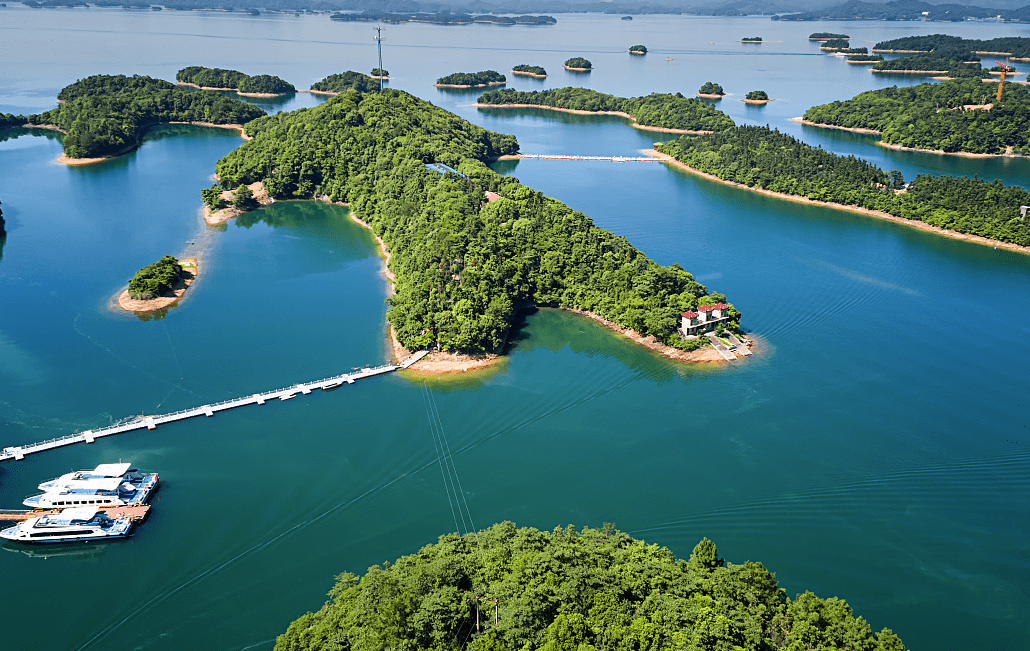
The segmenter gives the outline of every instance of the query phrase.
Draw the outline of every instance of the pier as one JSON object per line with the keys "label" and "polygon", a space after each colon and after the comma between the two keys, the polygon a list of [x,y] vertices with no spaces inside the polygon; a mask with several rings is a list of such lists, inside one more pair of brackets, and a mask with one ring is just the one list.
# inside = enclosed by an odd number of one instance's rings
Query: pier
{"label": "pier", "polygon": [[427,355],[428,351],[419,351],[399,364],[388,364],[370,368],[363,368],[355,372],[335,376],[311,382],[298,384],[274,390],[160,415],[139,415],[125,422],[98,429],[85,431],[36,443],[2,448],[0,452],[0,462],[12,459],[21,460],[26,455],[78,443],[92,443],[98,438],[146,428],[152,430],[163,424],[201,416],[210,417],[218,412],[253,404],[262,405],[271,400],[285,401],[300,394],[307,395],[316,389],[329,390],[367,378],[408,368]]}
{"label": "pier", "polygon": [[518,157],[522,159],[540,159],[563,160],[577,160],[600,161],[623,162],[658,162],[658,159],[651,157],[602,156],[566,155],[519,154]]}

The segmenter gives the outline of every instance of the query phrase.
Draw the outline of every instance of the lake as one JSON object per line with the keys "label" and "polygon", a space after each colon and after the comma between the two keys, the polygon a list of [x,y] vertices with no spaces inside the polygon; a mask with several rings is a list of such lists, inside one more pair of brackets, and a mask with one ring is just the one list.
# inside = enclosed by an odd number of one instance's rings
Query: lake
{"label": "lake", "polygon": [[[786,202],[699,179],[657,163],[521,160],[497,168],[591,216],[662,264],[679,263],[736,305],[761,343],[758,358],[729,366],[677,366],[582,317],[548,309],[527,315],[506,361],[483,373],[441,378],[393,374],[280,403],[255,406],[48,452],[0,465],[0,507],[16,508],[41,480],[119,458],[162,475],[151,518],[126,542],[55,549],[0,547],[1,620],[10,648],[270,649],[291,620],[322,605],[336,575],[409,554],[447,532],[506,520],[543,529],[608,523],[685,557],[707,535],[729,562],[762,561],[791,596],[803,590],[843,598],[877,630],[889,626],[913,649],[1030,648],[1030,441],[1024,409],[1030,363],[1030,258],[840,211]],[[385,282],[372,235],[349,221],[345,207],[283,201],[216,230],[203,226],[199,190],[208,186],[217,160],[243,142],[229,130],[169,126],[153,131],[138,152],[97,166],[71,168],[53,162],[62,149],[55,137],[26,136],[0,141],[0,194],[9,233],[0,256],[0,447],[61,436],[143,413],[162,413],[337,374],[385,360]],[[431,83],[450,72],[542,64],[548,79],[510,78],[509,88],[529,89],[578,85],[628,97],[658,91],[692,93],[707,80],[733,93],[718,105],[739,123],[767,124],[823,147],[905,172],[966,174],[1030,185],[1028,160],[980,160],[883,150],[871,138],[808,128],[789,121],[810,106],[919,78],[883,79],[824,54],[805,38],[813,31],[846,31],[855,44],[936,31],[977,38],[1029,34],[1030,26],[983,23],[790,23],[758,18],[620,17],[558,14],[558,25],[539,27],[388,25],[382,35],[389,82],[490,129],[517,135],[523,152],[629,156],[660,138],[616,118],[470,107],[479,94],[438,90]],[[39,10],[0,8],[0,112],[29,113],[50,109],[60,88],[89,74],[146,74],[167,79],[189,64],[280,75],[301,89],[333,72],[371,70],[378,62],[371,24],[329,22],[328,17],[91,9]],[[144,320],[111,311],[110,301],[137,269],[167,253],[198,255],[203,271],[184,302],[161,317]],[[428,414],[437,408],[473,522],[458,521],[449,505]],[[262,105],[273,111],[314,106],[324,99],[302,94]],[[586,76],[567,73],[560,63],[584,55],[596,68]],[[778,100],[758,109],[736,100],[758,88]],[[636,42],[648,45],[645,58],[625,53]],[[762,46],[736,43],[745,35],[762,35]]]}

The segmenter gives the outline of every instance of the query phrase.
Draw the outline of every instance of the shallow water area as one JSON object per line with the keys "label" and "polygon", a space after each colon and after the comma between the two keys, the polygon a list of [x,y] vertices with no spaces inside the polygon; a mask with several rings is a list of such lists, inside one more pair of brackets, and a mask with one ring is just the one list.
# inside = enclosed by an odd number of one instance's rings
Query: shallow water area
{"label": "shallow water area", "polygon": [[[443,533],[505,520],[541,528],[608,523],[684,556],[706,535],[729,561],[761,560],[791,595],[804,590],[843,598],[877,630],[889,626],[912,648],[1027,648],[1030,574],[1030,444],[1022,407],[1030,364],[1029,258],[838,210],[782,201],[707,181],[657,163],[526,160],[500,162],[494,167],[590,216],[662,264],[680,263],[711,289],[725,293],[763,343],[763,355],[740,365],[676,365],[580,316],[547,308],[526,316],[505,362],[487,371],[428,379],[406,372],[100,440],[0,464],[0,508],[15,508],[43,479],[120,458],[163,477],[151,517],[127,542],[47,550],[6,545],[0,548],[5,643],[12,648],[97,649],[110,647],[268,649],[293,619],[322,605],[336,575],[413,552]],[[213,230],[202,225],[200,196],[219,158],[243,142],[231,130],[168,127],[152,131],[139,151],[98,165],[73,168],[54,163],[62,148],[54,133],[0,141],[0,195],[8,230],[0,263],[0,447],[59,436],[143,413],[162,413],[325,377],[386,361],[386,284],[373,238],[340,207],[307,201],[281,201]],[[820,53],[806,35],[821,30],[848,32],[855,44],[938,30],[968,36],[1027,35],[1027,26],[980,23],[786,23],[761,19],[562,15],[549,27],[390,25],[384,31],[384,64],[391,82],[489,129],[517,134],[524,153],[631,156],[667,135],[639,131],[617,117],[579,116],[533,109],[475,109],[476,94],[436,90],[432,82],[450,72],[543,65],[547,80],[509,76],[508,87],[527,89],[582,85],[623,96],[695,90],[714,80],[733,93],[717,105],[739,122],[767,123],[822,147],[914,173],[974,174],[1026,185],[1030,170],[1025,160],[977,160],[884,150],[873,139],[791,123],[809,106],[916,79],[883,79]],[[207,65],[279,75],[302,89],[333,71],[369,71],[377,62],[371,25],[331,23],[327,17],[91,9],[33,10],[10,5],[0,13],[0,113],[47,111],[61,87],[91,73],[140,73],[170,79],[185,65]],[[203,273],[177,307],[151,320],[111,311],[107,302],[139,268],[168,253],[200,256]],[[449,507],[428,414],[436,406],[474,523],[460,520]],[[303,93],[258,104],[272,112],[316,106],[324,97]],[[62,626],[50,625],[55,595],[85,587],[90,598],[62,611]],[[596,70],[576,77],[560,68],[569,56],[587,56]],[[735,100],[759,87],[778,100],[758,109]],[[770,42],[752,47],[735,41],[758,33]],[[645,58],[625,53],[634,42],[648,45]]]}

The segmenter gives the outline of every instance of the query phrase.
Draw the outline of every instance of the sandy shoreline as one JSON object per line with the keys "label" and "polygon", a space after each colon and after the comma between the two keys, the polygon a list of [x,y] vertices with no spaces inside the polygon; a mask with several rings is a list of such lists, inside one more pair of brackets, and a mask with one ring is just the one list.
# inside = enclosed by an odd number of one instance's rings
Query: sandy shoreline
{"label": "sandy shoreline", "polygon": [[721,94],[712,94],[696,93],[695,96],[697,97],[711,99],[721,99],[725,96]]}
{"label": "sandy shoreline", "polygon": [[297,92],[305,93],[309,93],[319,95],[336,96],[340,94],[339,92],[331,91],[324,91],[312,89],[307,89],[303,90],[298,90]]}
{"label": "sandy shoreline", "polygon": [[746,99],[741,99],[742,102],[750,104],[759,105],[763,105],[773,101],[776,101],[774,97],[769,99],[762,100]]}
{"label": "sandy shoreline", "polygon": [[143,314],[162,310],[178,303],[183,297],[188,289],[199,275],[199,264],[197,258],[183,258],[178,261],[190,275],[182,280],[181,286],[175,289],[172,296],[162,296],[147,300],[131,299],[127,288],[119,294],[117,301],[118,306],[123,310],[137,314]]}
{"label": "sandy shoreline", "polygon": [[544,109],[580,115],[609,115],[621,117],[630,120],[633,127],[641,130],[692,135],[703,135],[713,133],[713,131],[676,129],[642,125],[637,122],[636,118],[627,113],[619,111],[592,111],[573,109],[568,109],[542,105],[526,104],[494,104],[472,103],[470,107],[481,108],[531,108]]}
{"label": "sandy shoreline", "polygon": [[755,187],[751,187],[735,182],[722,179],[714,175],[700,171],[685,164],[664,153],[652,149],[640,151],[687,172],[726,185],[794,202],[828,207],[857,213],[890,221],[952,238],[1014,251],[1030,255],[1030,247],[1025,247],[980,236],[960,233],[935,226],[920,221],[901,218],[881,211],[877,211],[854,205],[846,205],[810,199],[806,197],[782,193]]}
{"label": "sandy shoreline", "polygon": [[[209,226],[216,226],[245,213],[230,205],[228,207],[213,211],[205,204],[203,216],[205,223]],[[263,182],[259,181],[246,186],[251,190],[254,199],[262,206],[268,205],[274,202],[274,199],[270,198],[264,187]],[[235,190],[225,190],[219,196],[224,200],[230,202],[234,199]]]}
{"label": "sandy shoreline", "polygon": [[[282,93],[244,93],[235,88],[204,87],[188,82],[176,81],[176,85],[188,86],[202,90],[219,91],[233,91],[238,95],[246,97],[265,98],[272,98],[290,94],[290,92]],[[291,91],[295,93],[299,91]]]}
{"label": "sandy shoreline", "polygon": [[[90,158],[72,158],[62,155],[54,161],[71,166],[79,166],[90,165],[108,161],[133,152],[143,145],[142,139],[141,142],[127,147],[109,156]],[[165,124],[178,124],[230,129],[238,131],[241,138],[245,140],[252,139],[245,134],[243,125],[237,124],[216,124],[208,122],[191,122],[173,121],[171,122],[154,124],[145,128],[143,135],[151,128]],[[23,125],[27,128],[41,128],[66,133],[63,129],[54,125]]]}
{"label": "sandy shoreline", "polygon": [[546,73],[542,75],[538,74],[529,72],[511,70],[510,73],[516,75],[532,77],[542,79],[547,77]]}
{"label": "sandy shoreline", "polygon": [[[1027,156],[1012,153],[1012,146],[1008,147],[1006,153],[996,154],[961,152],[948,152],[941,150],[934,150],[922,148],[905,147],[880,140],[876,144],[883,147],[899,151],[910,151],[971,158],[1023,158]],[[841,130],[863,134],[878,135],[882,133],[876,130],[861,128],[852,128],[813,122],[800,118],[791,118],[791,121],[808,126]]]}
{"label": "sandy shoreline", "polygon": [[946,75],[948,71],[934,70],[896,70],[892,69],[888,70],[872,68],[868,68],[870,72],[884,74],[898,74],[921,75]]}
{"label": "sandy shoreline", "polygon": [[708,346],[692,351],[685,351],[663,344],[651,335],[646,337],[631,329],[623,327],[611,321],[607,320],[595,313],[580,309],[563,306],[559,309],[588,317],[635,342],[674,360],[692,363],[710,363],[715,362],[724,363],[728,361],[712,346]]}
{"label": "sandy shoreline", "polygon": [[791,118],[791,121],[808,126],[841,130],[864,134],[875,135],[880,135],[882,132],[876,130],[864,128],[852,128],[809,121],[801,117]]}
{"label": "sandy shoreline", "polygon": [[566,66],[562,66],[567,70],[579,72],[589,72],[593,70],[593,68],[577,68]]}

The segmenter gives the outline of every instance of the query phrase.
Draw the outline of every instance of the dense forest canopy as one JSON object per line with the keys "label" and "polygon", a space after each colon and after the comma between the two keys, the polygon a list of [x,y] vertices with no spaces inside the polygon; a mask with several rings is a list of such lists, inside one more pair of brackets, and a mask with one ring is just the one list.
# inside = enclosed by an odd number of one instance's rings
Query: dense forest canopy
{"label": "dense forest canopy", "polygon": [[840,39],[831,39],[826,41],[821,45],[821,49],[828,50],[845,50],[850,48],[850,43],[848,40]]}
{"label": "dense forest canopy", "polygon": [[489,70],[472,73],[457,72],[438,79],[436,83],[440,85],[467,86],[481,86],[502,84],[506,82],[506,76],[494,70]]}
{"label": "dense forest canopy", "polygon": [[747,93],[745,99],[753,101],[765,101],[769,99],[767,92],[760,90],[755,90]]}
{"label": "dense forest canopy", "polygon": [[581,57],[572,57],[565,61],[564,65],[566,68],[581,69],[592,69],[592,63],[588,60]]}
{"label": "dense forest canopy", "polygon": [[[804,117],[813,122],[849,128],[860,128],[881,131],[884,142],[909,147],[957,152],[999,154],[1011,146],[1013,153],[1030,155],[1030,93],[1025,86],[1006,84],[1000,104],[993,101],[998,86],[984,83],[977,79],[961,79],[939,83],[926,83],[914,86],[885,88],[862,93],[851,99],[813,107],[807,110]],[[964,106],[974,106],[979,108],[964,110]],[[990,110],[983,110],[986,104],[991,104]]]}
{"label": "dense forest canopy", "polygon": [[633,116],[639,125],[692,131],[712,131],[732,127],[734,122],[726,114],[695,98],[688,98],[678,93],[674,95],[657,93],[637,98],[622,98],[588,89],[568,87],[558,89],[528,92],[505,89],[484,93],[479,100],[480,104],[496,105],[527,104],[574,110],[623,112]]}
{"label": "dense forest canopy", "polygon": [[310,89],[323,92],[333,92],[337,93],[352,89],[361,92],[370,92],[380,89],[380,81],[373,79],[369,76],[353,71],[333,74],[313,84]]}
{"label": "dense forest canopy", "polygon": [[880,71],[903,70],[940,72],[950,77],[982,77],[982,69],[978,56],[970,52],[961,52],[953,50],[943,50],[925,54],[912,54],[894,59],[885,60],[875,63],[872,70]]}
{"label": "dense forest canopy", "polygon": [[851,36],[841,33],[817,32],[809,35],[809,40],[818,40],[825,41],[837,39],[844,40],[849,40]]}
{"label": "dense forest canopy", "polygon": [[547,72],[543,67],[524,64],[520,64],[513,67],[512,71],[517,73],[519,72],[539,76],[547,76]]}
{"label": "dense forest canopy", "polygon": [[[514,137],[489,132],[427,102],[400,91],[388,90],[378,94],[348,91],[317,107],[261,118],[246,125],[252,139],[219,161],[216,168],[224,188],[261,181],[270,195],[277,198],[307,198],[324,195],[334,201],[346,201],[390,247],[396,289],[386,313],[402,344],[413,349],[438,343],[445,350],[492,351],[502,346],[520,305],[531,303],[567,306],[596,312],[605,318],[674,345],[686,345],[675,333],[681,312],[696,307],[700,301],[725,302],[725,296],[710,293],[679,265],[660,267],[622,238],[595,226],[588,217],[519,183],[517,179],[494,174],[484,163],[519,150]],[[458,170],[462,176],[425,169],[429,162],[441,162]],[[497,201],[486,201],[486,190],[500,194]],[[740,314],[729,308],[735,323]]]}
{"label": "dense forest canopy", "polygon": [[[711,540],[701,539],[688,560],[677,559],[669,549],[639,541],[606,525],[601,529],[566,527],[544,532],[504,522],[477,533],[447,535],[394,563],[372,566],[362,578],[348,572],[340,575],[323,608],[298,618],[276,641],[275,651],[378,651],[384,649],[499,651],[503,650],[592,651],[599,649],[627,650],[846,649],[850,651],[905,651],[902,641],[888,628],[876,633],[862,617],[856,617],[846,602],[837,598],[822,599],[808,591],[789,599],[774,575],[760,563],[748,561],[740,565],[723,561]],[[477,600],[481,611],[482,630],[476,630]]]}
{"label": "dense forest canopy", "polygon": [[1030,192],[1019,187],[974,178],[920,175],[907,185],[897,170],[886,173],[870,163],[851,156],[840,156],[808,145],[792,137],[766,127],[741,126],[699,137],[684,137],[659,145],[657,149],[696,169],[729,181],[782,193],[848,206],[854,205],[962,233],[967,233],[1024,246],[1030,245],[1030,223],[1020,217],[1020,205],[1030,205]]}
{"label": "dense forest canopy", "polygon": [[75,159],[115,155],[140,144],[147,128],[155,124],[171,122],[209,122],[217,124],[243,124],[266,113],[261,109],[212,91],[189,91],[169,82],[144,76],[117,76],[97,75],[76,82],[63,89],[57,97],[64,102],[51,111],[27,117],[29,124],[54,124],[66,132],[63,143],[65,155]]}
{"label": "dense forest canopy", "polygon": [[382,77],[384,78],[389,77],[389,71],[379,68],[373,68],[370,74],[373,77]]}
{"label": "dense forest canopy", "polygon": [[876,43],[873,51],[916,51],[927,52],[945,49],[961,50],[979,52],[1006,53],[1016,57],[1030,57],[1030,37],[1002,37],[991,39],[966,39],[961,37],[942,34],[904,37]]}
{"label": "dense forest canopy", "polygon": [[172,291],[176,285],[183,277],[185,272],[175,256],[165,255],[158,261],[140,269],[129,282],[128,290],[131,297],[135,299],[150,299]]}
{"label": "dense forest canopy", "polygon": [[294,86],[278,77],[269,75],[263,75],[251,76],[236,70],[191,66],[178,71],[176,75],[177,81],[207,88],[234,89],[241,93],[256,94],[282,94],[291,93],[296,91]]}
{"label": "dense forest canopy", "polygon": [[709,95],[725,95],[724,88],[719,84],[708,81],[699,88],[699,93]]}

